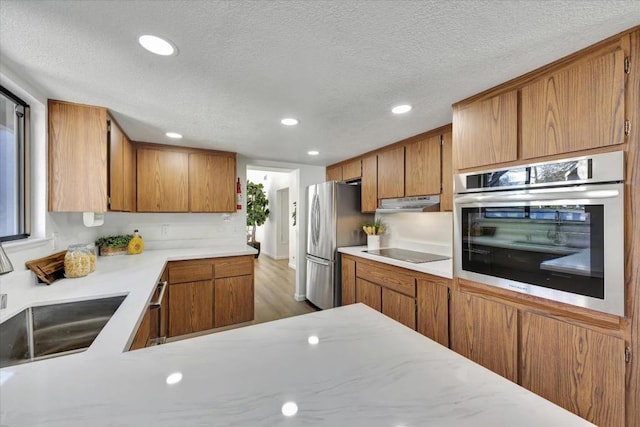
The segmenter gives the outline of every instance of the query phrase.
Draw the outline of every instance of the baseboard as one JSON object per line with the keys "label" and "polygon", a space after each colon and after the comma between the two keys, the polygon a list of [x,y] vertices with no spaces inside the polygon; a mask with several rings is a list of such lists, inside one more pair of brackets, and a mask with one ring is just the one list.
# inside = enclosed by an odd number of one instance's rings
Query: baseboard
{"label": "baseboard", "polygon": [[263,254],[268,257],[272,259],[277,260],[289,259],[289,256],[274,256],[273,254],[263,251],[261,251],[261,254]]}
{"label": "baseboard", "polygon": [[300,294],[296,293],[295,295],[294,293],[294,299],[297,301],[302,301],[306,300],[306,295],[304,294]]}
{"label": "baseboard", "polygon": [[296,270],[296,268],[295,264],[290,262],[288,265],[288,267],[294,270]]}

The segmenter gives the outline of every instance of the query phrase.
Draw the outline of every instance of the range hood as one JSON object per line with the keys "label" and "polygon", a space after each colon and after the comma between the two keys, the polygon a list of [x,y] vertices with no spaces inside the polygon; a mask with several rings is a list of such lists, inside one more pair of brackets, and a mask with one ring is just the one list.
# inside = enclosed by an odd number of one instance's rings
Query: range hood
{"label": "range hood", "polygon": [[399,198],[381,199],[380,206],[376,211],[376,213],[386,213],[413,212],[437,212],[440,208],[440,195],[433,195],[431,196],[422,196]]}

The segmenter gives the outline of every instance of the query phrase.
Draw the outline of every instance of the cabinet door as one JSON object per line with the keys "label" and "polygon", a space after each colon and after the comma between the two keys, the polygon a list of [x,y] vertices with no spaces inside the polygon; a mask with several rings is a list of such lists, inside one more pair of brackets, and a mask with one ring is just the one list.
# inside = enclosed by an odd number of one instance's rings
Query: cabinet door
{"label": "cabinet door", "polygon": [[415,299],[391,290],[383,287],[382,290],[382,310],[381,308],[382,313],[395,320],[414,330],[416,329],[416,303]]}
{"label": "cabinet door", "polygon": [[522,321],[521,385],[526,388],[597,425],[608,426],[621,426],[625,424],[625,343],[622,339],[532,313],[524,312],[521,317]]}
{"label": "cabinet door", "polygon": [[107,117],[106,110],[102,108],[49,100],[48,105],[48,211],[103,212],[108,210],[107,166]]}
{"label": "cabinet door", "polygon": [[378,154],[377,183],[378,199],[388,198],[404,197],[404,168],[405,164],[404,147],[398,147]]}
{"label": "cabinet door", "polygon": [[517,310],[513,307],[461,292],[453,292],[451,302],[451,349],[479,364],[512,381],[517,382]]}
{"label": "cabinet door", "polygon": [[326,180],[329,181],[342,181],[342,167],[340,166],[331,166],[326,168]]}
{"label": "cabinet door", "polygon": [[442,185],[440,205],[440,211],[453,211],[453,180],[452,155],[452,132],[447,132],[442,135],[442,166],[441,170],[442,174]]}
{"label": "cabinet door", "polygon": [[503,162],[517,160],[517,91],[513,90],[485,100],[476,101],[466,105],[456,105],[453,111],[454,169],[462,169],[490,165]]}
{"label": "cabinet door", "polygon": [[359,278],[356,278],[356,302],[359,303],[361,302],[373,308],[378,311],[382,311],[382,295],[380,286]]}
{"label": "cabinet door", "polygon": [[235,156],[198,153],[190,153],[189,158],[189,211],[194,212],[236,212],[236,188],[235,183],[236,167]]}
{"label": "cabinet door", "polygon": [[135,150],[130,140],[123,133],[123,162],[124,174],[123,211],[130,212],[135,212],[136,208],[136,157]]}
{"label": "cabinet door", "polygon": [[448,289],[447,284],[448,280],[444,279],[436,279],[430,280],[422,279],[418,279],[417,290],[417,331],[422,334],[446,347],[449,347],[449,320],[448,297]]}
{"label": "cabinet door", "polygon": [[441,188],[441,137],[437,135],[405,145],[405,185],[404,196],[435,195],[440,194]]}
{"label": "cabinet door", "polygon": [[169,288],[169,336],[172,337],[213,328],[213,307],[214,285],[212,280],[189,282],[177,284],[171,284]]}
{"label": "cabinet door", "polygon": [[346,181],[354,180],[362,177],[362,160],[355,160],[344,164],[342,167],[342,180]]}
{"label": "cabinet door", "polygon": [[254,284],[253,275],[215,279],[215,305],[214,312],[215,314],[214,327],[220,327],[238,323],[250,321],[254,319]]}
{"label": "cabinet door", "polygon": [[109,123],[108,141],[109,149],[109,210],[114,211],[124,211],[124,134],[115,122],[110,119]]}
{"label": "cabinet door", "polygon": [[375,212],[378,205],[377,180],[377,155],[372,155],[362,160],[361,200],[361,210],[363,213],[368,212]]}
{"label": "cabinet door", "polygon": [[546,76],[522,88],[521,94],[522,116],[522,157],[528,159],[623,143],[625,138],[624,129],[624,99],[625,91],[624,54],[621,45],[617,44],[599,55],[583,60],[562,70]]}
{"label": "cabinet door", "polygon": [[341,305],[345,305],[354,304],[356,301],[355,297],[356,293],[355,287],[356,275],[356,264],[354,259],[346,258],[343,254],[342,258],[341,285],[341,291],[342,301]]}
{"label": "cabinet door", "polygon": [[174,152],[166,150],[159,150],[140,147],[137,151],[137,212],[188,212],[188,154],[181,152]]}
{"label": "cabinet door", "polygon": [[131,345],[129,350],[134,350],[146,347],[148,344],[150,338],[151,324],[151,310],[147,309],[139,326],[133,341]]}

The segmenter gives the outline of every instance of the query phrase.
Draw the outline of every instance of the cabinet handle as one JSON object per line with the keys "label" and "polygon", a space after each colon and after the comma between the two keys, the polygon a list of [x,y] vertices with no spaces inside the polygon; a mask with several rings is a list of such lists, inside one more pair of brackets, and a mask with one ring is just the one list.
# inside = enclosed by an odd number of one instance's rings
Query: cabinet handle
{"label": "cabinet handle", "polygon": [[167,281],[163,281],[158,284],[161,286],[160,296],[159,294],[157,301],[152,302],[148,305],[152,308],[156,308],[161,306],[161,303],[163,299],[168,283]]}

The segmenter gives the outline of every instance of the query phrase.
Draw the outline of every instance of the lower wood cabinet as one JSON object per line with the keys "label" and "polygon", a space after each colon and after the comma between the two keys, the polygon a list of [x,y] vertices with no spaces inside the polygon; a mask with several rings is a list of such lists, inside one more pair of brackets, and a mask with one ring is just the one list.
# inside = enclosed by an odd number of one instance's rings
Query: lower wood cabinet
{"label": "lower wood cabinet", "polygon": [[355,288],[356,302],[364,304],[378,311],[382,311],[382,290],[381,286],[375,284],[359,278],[357,278],[355,284]]}
{"label": "lower wood cabinet", "polygon": [[424,278],[418,279],[417,286],[417,322],[416,329],[418,332],[447,347],[449,346],[449,309],[448,305],[449,299],[449,286],[450,280],[442,278]]}
{"label": "lower wood cabinet", "polygon": [[539,395],[599,426],[625,426],[625,344],[623,339],[608,335],[582,327],[530,312],[522,312],[521,317],[521,336],[522,342],[521,361],[521,385]]}
{"label": "lower wood cabinet", "polygon": [[518,322],[517,309],[511,306],[455,290],[451,295],[451,304],[450,308],[451,318],[451,349],[481,365],[514,382],[518,380],[517,364],[518,352]]}
{"label": "lower wood cabinet", "polygon": [[206,281],[189,282],[170,285],[169,294],[169,337],[171,337],[214,328],[213,317],[213,280],[204,280]]}
{"label": "lower wood cabinet", "polygon": [[148,307],[144,315],[141,323],[139,326],[135,336],[129,350],[134,350],[146,347],[148,345],[150,338],[151,315],[151,311]]}
{"label": "lower wood cabinet", "polygon": [[382,287],[382,313],[412,329],[416,330],[416,302],[414,298],[407,296],[384,287]]}
{"label": "lower wood cabinet", "polygon": [[254,319],[254,285],[253,276],[248,275],[231,277],[215,280],[214,327],[220,327],[250,321]]}

